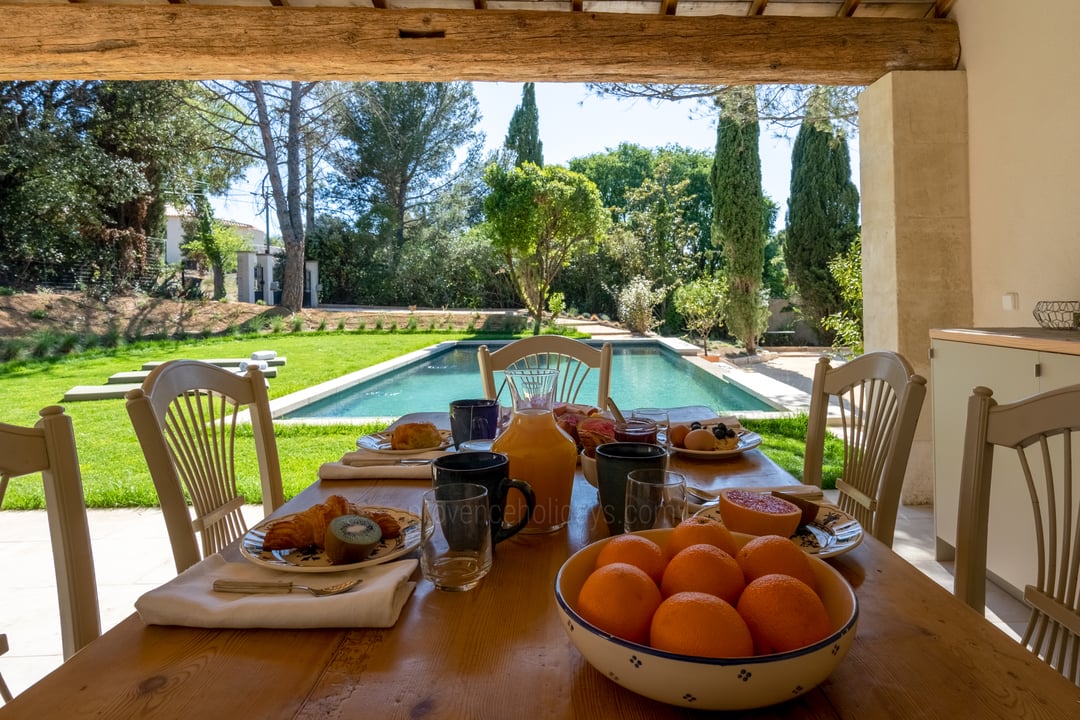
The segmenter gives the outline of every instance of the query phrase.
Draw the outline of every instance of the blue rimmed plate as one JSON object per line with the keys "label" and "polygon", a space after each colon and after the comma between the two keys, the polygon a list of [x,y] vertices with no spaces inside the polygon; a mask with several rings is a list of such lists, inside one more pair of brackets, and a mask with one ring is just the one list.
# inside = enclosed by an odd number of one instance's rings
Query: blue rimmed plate
{"label": "blue rimmed plate", "polygon": [[[863,529],[856,519],[834,507],[820,505],[817,517],[809,524],[800,526],[791,539],[808,554],[820,558],[826,558],[843,554],[860,544],[863,538]],[[718,506],[712,504],[694,514],[722,521]]]}
{"label": "blue rimmed plate", "polygon": [[323,551],[316,547],[264,550],[263,543],[267,528],[275,522],[292,518],[294,514],[264,520],[249,530],[242,538],[240,547],[241,553],[246,559],[258,565],[281,571],[300,573],[325,573],[345,571],[384,563],[406,554],[420,545],[421,521],[417,515],[405,510],[394,508],[364,506],[365,510],[384,512],[392,516],[401,527],[401,533],[394,539],[382,540],[365,560],[355,563],[334,565]]}

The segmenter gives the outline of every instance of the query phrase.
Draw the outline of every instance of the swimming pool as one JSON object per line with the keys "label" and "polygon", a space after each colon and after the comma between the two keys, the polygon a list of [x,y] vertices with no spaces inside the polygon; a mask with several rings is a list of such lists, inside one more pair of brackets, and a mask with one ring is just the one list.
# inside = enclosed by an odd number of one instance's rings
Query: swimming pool
{"label": "swimming pool", "polygon": [[[372,417],[396,417],[405,412],[446,411],[451,400],[483,396],[475,344],[461,344],[424,358],[416,362],[341,390],[283,415],[286,420]],[[675,353],[655,343],[613,344],[613,352],[610,395],[621,408],[658,406],[671,407],[691,405],[705,405],[721,411],[771,411],[777,409],[731,383],[698,368]],[[579,393],[579,399],[596,399],[596,378],[590,378]],[[496,373],[496,384],[501,383],[501,373]],[[507,397],[502,399],[504,404],[511,403]]]}

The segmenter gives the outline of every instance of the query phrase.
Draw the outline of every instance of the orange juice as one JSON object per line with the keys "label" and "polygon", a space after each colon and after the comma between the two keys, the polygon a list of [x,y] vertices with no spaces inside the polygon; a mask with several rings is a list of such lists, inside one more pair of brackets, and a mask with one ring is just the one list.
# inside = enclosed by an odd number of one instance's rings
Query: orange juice
{"label": "orange juice", "polygon": [[[509,456],[509,477],[527,482],[532,488],[536,497],[536,505],[532,517],[522,532],[529,533],[553,532],[565,526],[569,519],[570,505],[577,460],[577,448],[571,437],[559,428],[550,409],[517,409],[507,429],[492,443],[492,451]],[[505,522],[512,524],[525,512],[524,501],[515,501],[521,494],[515,493],[509,497],[504,517]]]}

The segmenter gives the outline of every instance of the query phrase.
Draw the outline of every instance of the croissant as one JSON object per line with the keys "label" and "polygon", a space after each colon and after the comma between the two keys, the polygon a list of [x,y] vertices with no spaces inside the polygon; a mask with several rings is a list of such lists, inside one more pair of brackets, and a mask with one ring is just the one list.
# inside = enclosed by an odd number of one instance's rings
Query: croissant
{"label": "croissant", "polygon": [[314,505],[306,510],[289,518],[272,523],[267,529],[262,544],[264,550],[286,549],[311,546],[324,547],[327,528],[335,517],[353,513],[357,510],[346,498],[334,494],[323,503]]}

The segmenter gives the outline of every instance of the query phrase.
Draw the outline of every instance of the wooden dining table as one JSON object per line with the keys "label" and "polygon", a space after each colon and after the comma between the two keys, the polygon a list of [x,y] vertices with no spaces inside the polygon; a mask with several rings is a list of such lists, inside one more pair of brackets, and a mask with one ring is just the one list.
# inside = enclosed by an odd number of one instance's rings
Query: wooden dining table
{"label": "wooden dining table", "polygon": [[[437,591],[417,573],[415,590],[392,629],[251,630],[148,626],[133,614],[1,709],[0,718],[302,718],[655,719],[713,716],[708,713],[663,704],[629,692],[590,666],[571,644],[557,618],[553,588],[556,573],[568,555],[607,534],[595,492],[578,473],[575,481],[570,522],[565,529],[549,534],[518,535],[498,545],[492,570],[475,590],[461,593]],[[1080,718],[1080,690],[883,544],[867,535],[856,548],[828,560],[852,585],[860,603],[857,636],[849,654],[821,685],[796,699],[736,716],[758,718]],[[424,480],[317,481],[282,507],[278,513],[295,512],[336,493],[360,503],[419,510]],[[712,488],[797,482],[755,449],[732,461],[678,461],[683,473]],[[235,545],[225,552],[228,560],[245,562]]]}

